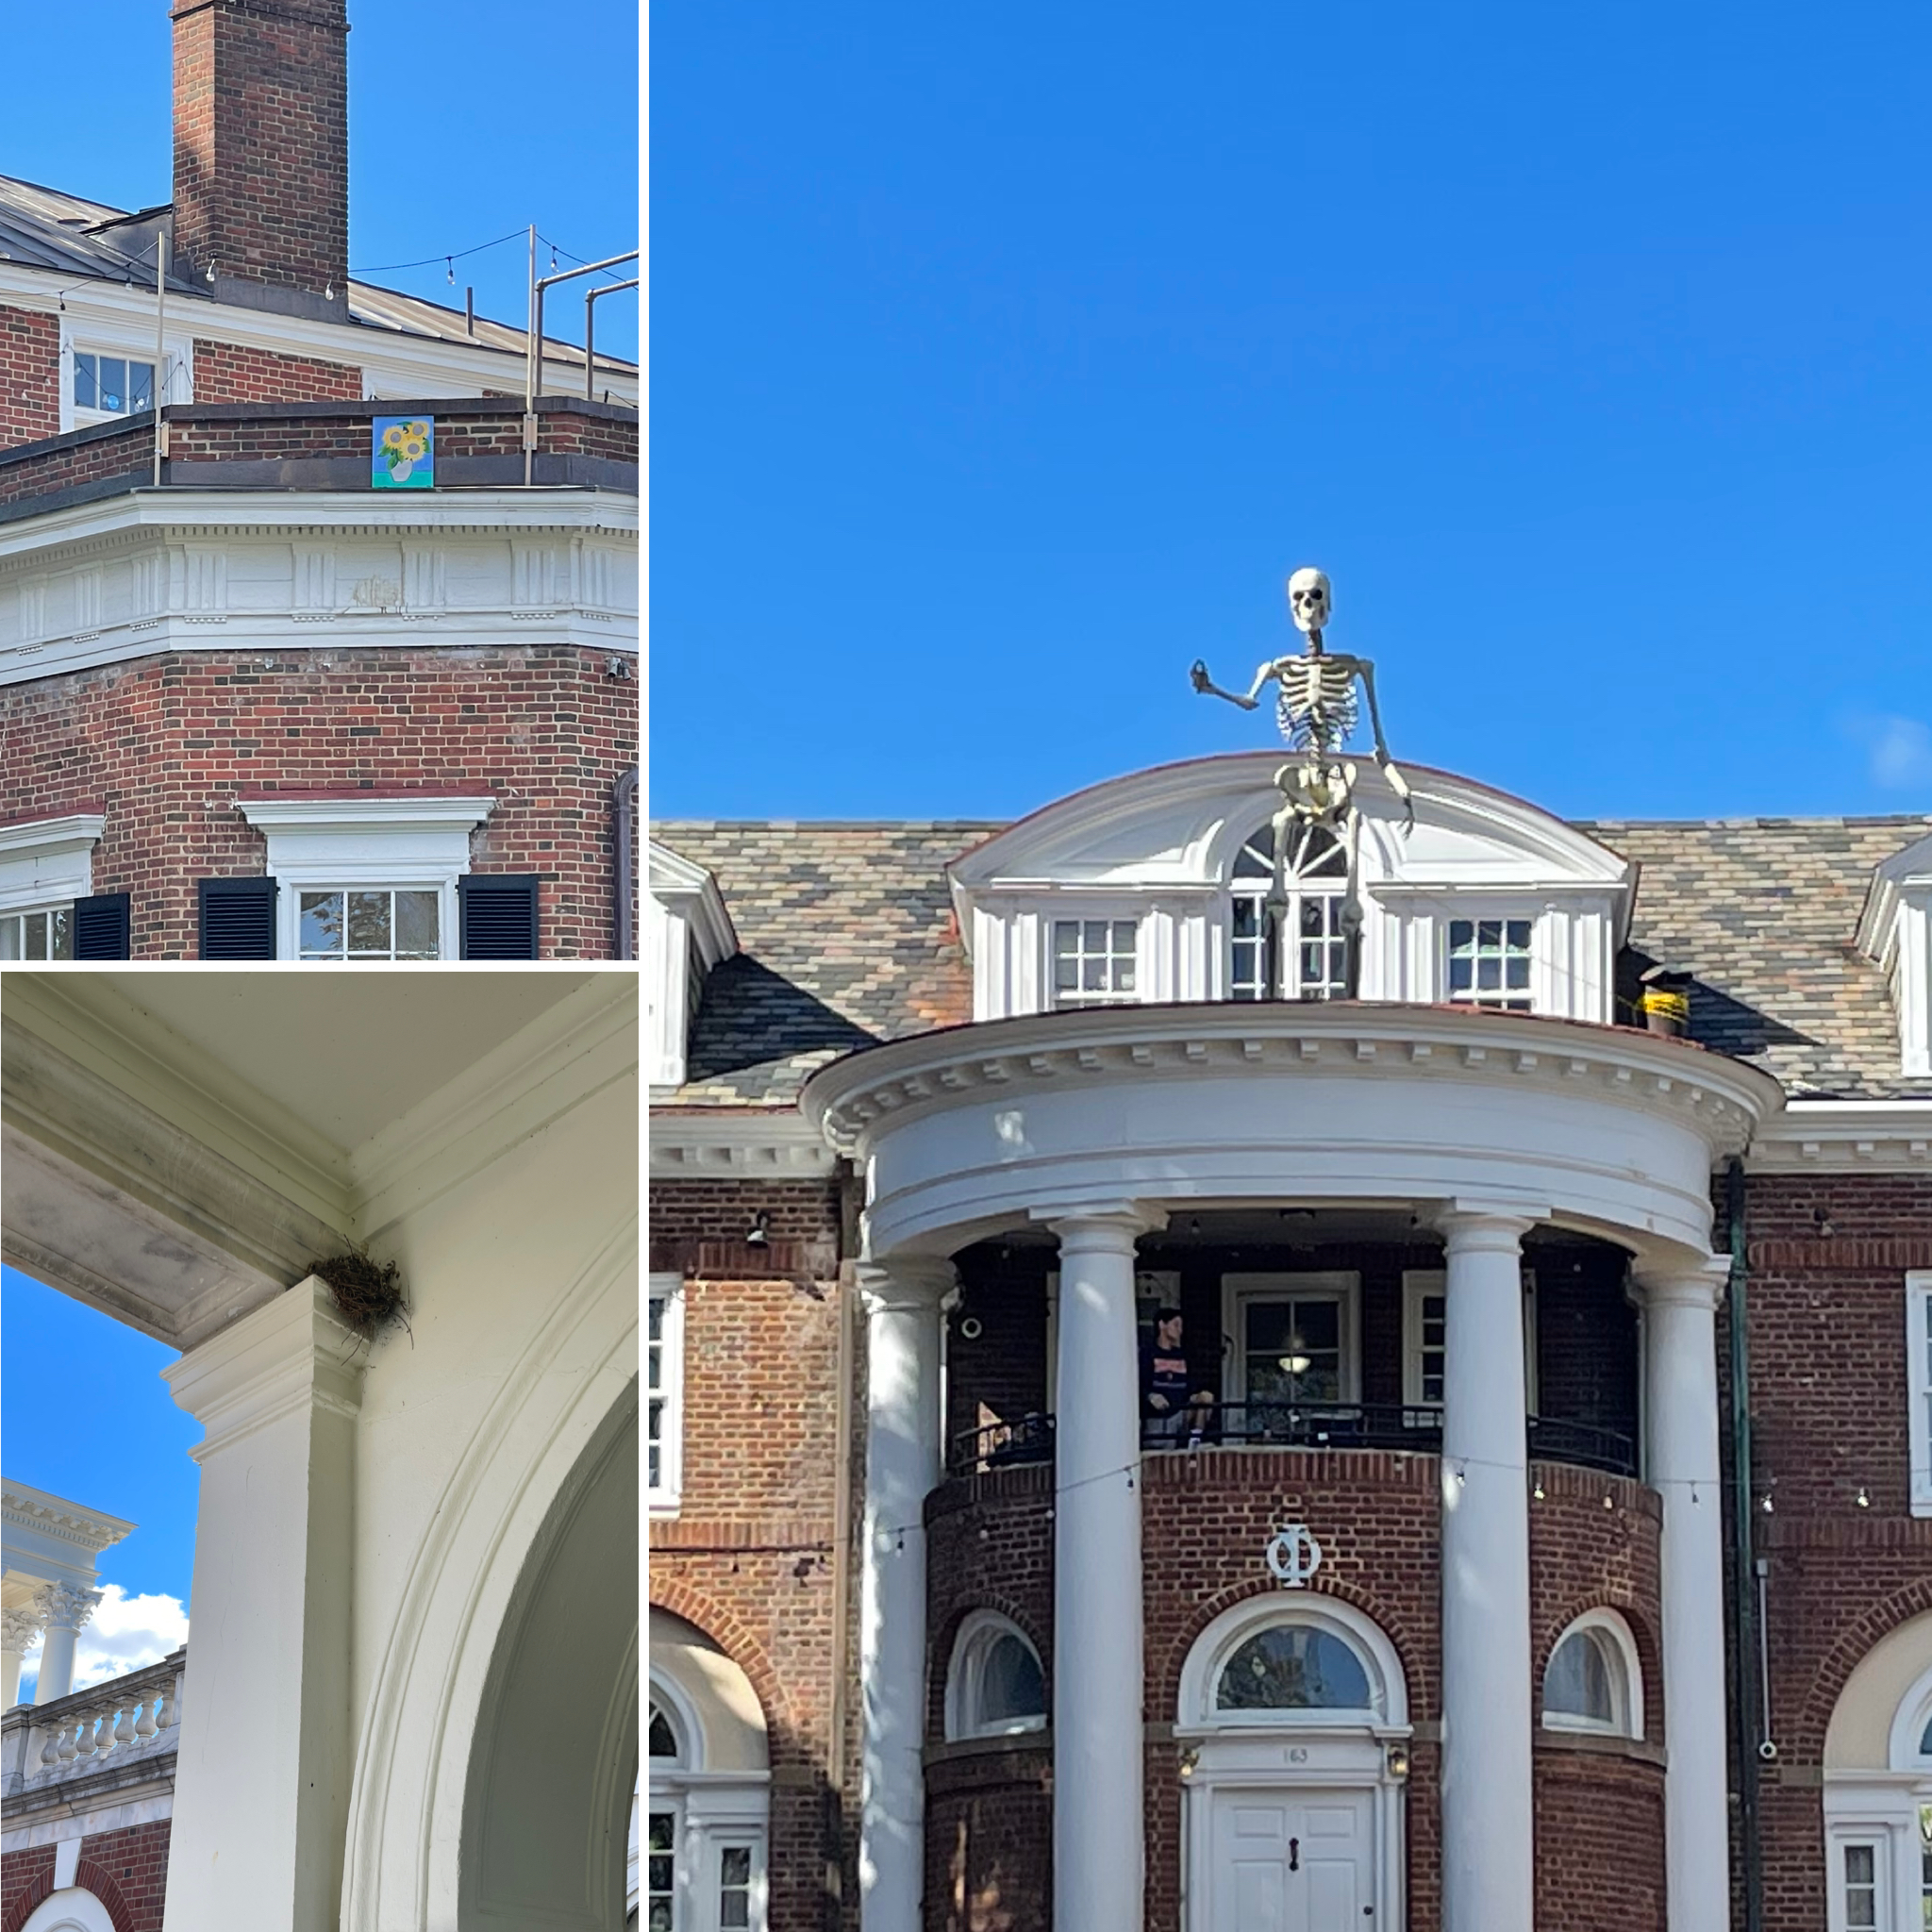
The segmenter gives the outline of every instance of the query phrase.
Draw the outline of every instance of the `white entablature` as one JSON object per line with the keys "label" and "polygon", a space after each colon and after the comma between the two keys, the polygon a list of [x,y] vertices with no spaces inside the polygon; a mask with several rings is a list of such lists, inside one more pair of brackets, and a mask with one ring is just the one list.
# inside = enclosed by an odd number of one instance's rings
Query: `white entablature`
{"label": "white entablature", "polygon": [[[1278,752],[1220,756],[1152,769],[1092,788],[1038,811],[962,858],[950,869],[955,904],[974,970],[974,1019],[989,1020],[1044,1010],[1053,1004],[1055,924],[1071,921],[1130,922],[1136,1001],[1214,1000],[1239,996],[1234,870],[1244,846],[1265,831],[1280,802],[1274,780]],[[1452,922],[1528,924],[1527,1009],[1556,1017],[1610,1021],[1614,959],[1627,929],[1637,867],[1554,817],[1512,797],[1454,774],[1407,766],[1415,813],[1411,824],[1386,778],[1364,760],[1356,791],[1363,815],[1360,865],[1365,915],[1359,991],[1361,998],[1432,1003],[1449,999]]]}
{"label": "white entablature", "polygon": [[375,502],[367,491],[142,491],[0,525],[0,685],[175,650],[303,650],[319,647],[565,643],[606,652],[638,650],[637,499],[613,491],[549,488],[460,491]]}

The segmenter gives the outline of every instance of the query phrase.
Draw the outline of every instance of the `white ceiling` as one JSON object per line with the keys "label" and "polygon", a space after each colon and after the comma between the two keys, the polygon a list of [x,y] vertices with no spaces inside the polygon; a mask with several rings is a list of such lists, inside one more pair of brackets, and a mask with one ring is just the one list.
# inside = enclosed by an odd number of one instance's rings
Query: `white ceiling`
{"label": "white ceiling", "polygon": [[344,1153],[355,1148],[596,975],[590,973],[479,973],[475,967],[455,971],[424,970],[278,973],[210,971],[64,975],[60,991],[119,1029],[142,1033],[154,1021],[290,1112]]}

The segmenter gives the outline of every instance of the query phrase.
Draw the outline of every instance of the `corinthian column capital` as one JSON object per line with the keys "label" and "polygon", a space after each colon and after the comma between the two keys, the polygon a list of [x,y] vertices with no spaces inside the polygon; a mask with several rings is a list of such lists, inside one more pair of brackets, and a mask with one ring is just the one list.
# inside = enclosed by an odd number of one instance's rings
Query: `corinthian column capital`
{"label": "corinthian column capital", "polygon": [[51,1584],[40,1592],[39,1605],[49,1627],[77,1632],[88,1623],[94,1609],[103,1599],[105,1592],[101,1589],[86,1590],[64,1584]]}
{"label": "corinthian column capital", "polygon": [[19,1654],[28,1648],[40,1637],[45,1622],[45,1611],[37,1604],[0,1610],[0,1647],[10,1653]]}

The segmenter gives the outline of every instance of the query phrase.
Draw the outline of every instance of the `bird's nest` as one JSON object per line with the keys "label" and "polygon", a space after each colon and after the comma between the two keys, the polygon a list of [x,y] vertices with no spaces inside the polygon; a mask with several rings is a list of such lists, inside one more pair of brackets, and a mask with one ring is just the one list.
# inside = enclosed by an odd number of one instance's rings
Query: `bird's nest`
{"label": "bird's nest", "polygon": [[400,1323],[408,1330],[407,1307],[396,1263],[377,1263],[364,1251],[353,1249],[337,1256],[313,1261],[309,1270],[326,1283],[341,1318],[360,1334],[371,1338],[391,1323]]}

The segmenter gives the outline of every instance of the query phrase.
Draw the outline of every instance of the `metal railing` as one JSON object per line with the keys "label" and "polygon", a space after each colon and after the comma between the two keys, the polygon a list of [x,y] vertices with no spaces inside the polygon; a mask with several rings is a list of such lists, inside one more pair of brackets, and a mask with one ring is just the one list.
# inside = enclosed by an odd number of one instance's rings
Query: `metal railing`
{"label": "metal railing", "polygon": [[[1441,1408],[1420,1405],[1296,1403],[1203,1404],[1168,1417],[1142,1422],[1142,1447],[1149,1451],[1198,1449],[1222,1446],[1372,1449],[1424,1454],[1441,1453],[1442,1435]],[[1054,1454],[1055,1417],[1030,1412],[1014,1422],[991,1424],[958,1434],[952,1441],[947,1472],[955,1476],[983,1474],[1008,1466],[1050,1461]],[[1525,1419],[1529,1457],[1575,1464],[1624,1476],[1636,1475],[1635,1445],[1628,1435],[1549,1416]]]}

